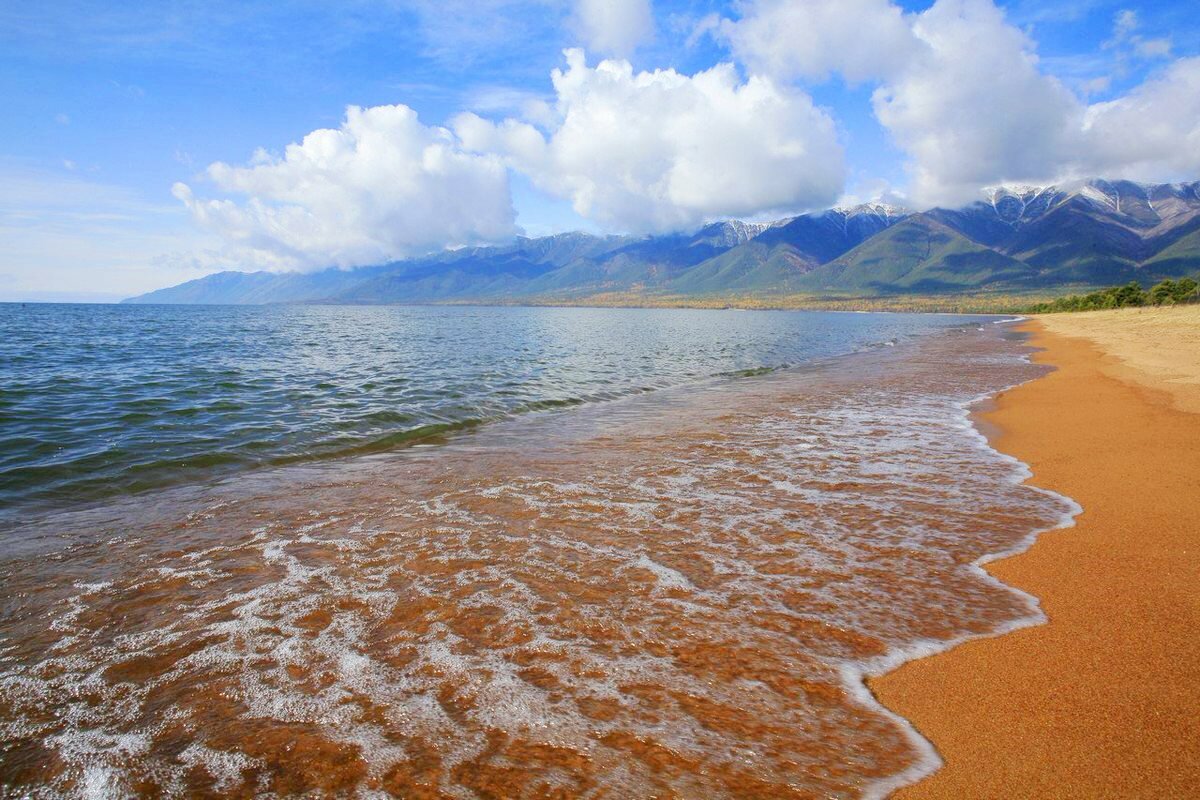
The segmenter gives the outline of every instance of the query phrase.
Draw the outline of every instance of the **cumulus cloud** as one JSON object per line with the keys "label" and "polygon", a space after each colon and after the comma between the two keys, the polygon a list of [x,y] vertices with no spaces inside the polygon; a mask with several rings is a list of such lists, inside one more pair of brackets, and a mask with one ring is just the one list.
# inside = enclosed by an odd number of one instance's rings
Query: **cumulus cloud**
{"label": "cumulus cloud", "polygon": [[651,38],[654,32],[654,21],[649,0],[578,0],[575,12],[575,27],[589,49],[603,54],[625,57],[630,56],[639,45]]}
{"label": "cumulus cloud", "polygon": [[752,0],[742,6],[743,14],[739,20],[722,20],[716,28],[718,38],[727,42],[735,57],[753,71],[783,80],[798,78],[822,81],[835,71],[854,82],[887,76],[912,59],[918,46],[900,9],[886,0]]}
{"label": "cumulus cloud", "polygon": [[1083,123],[1083,143],[1077,171],[1085,174],[1122,176],[1145,180],[1172,180],[1182,176],[1195,177],[1200,174],[1200,56],[1176,61],[1164,71],[1118,99],[1092,105],[1086,111]]}
{"label": "cumulus cloud", "polygon": [[1074,96],[1061,82],[1040,72],[1032,42],[1023,32],[1006,22],[1002,12],[988,0],[941,0],[912,20],[912,33],[919,46],[907,64],[886,78],[871,98],[876,116],[910,158],[911,193],[922,203],[955,205],[976,198],[980,185],[1009,180],[1042,180],[1054,177],[1071,155],[1082,126],[1083,109]]}
{"label": "cumulus cloud", "polygon": [[[1196,59],[1181,59],[1123,97],[1090,106],[1040,66],[1034,41],[1010,23],[992,0],[939,0],[920,14],[905,14],[889,0],[802,1],[756,0],[745,5],[740,19],[721,22],[720,33],[742,64],[785,78],[823,79],[832,72],[851,80],[878,80],[872,99],[874,114],[905,154],[910,175],[909,194],[917,205],[956,205],[977,198],[980,186],[1011,181],[1044,182],[1091,176],[1154,180],[1193,176],[1200,167],[1196,127],[1200,126],[1200,89]],[[1169,53],[1170,41],[1141,38],[1136,13],[1120,12],[1109,45],[1148,58]],[[1097,91],[1107,89],[1107,79],[1092,86]]]}
{"label": "cumulus cloud", "polygon": [[411,107],[394,105],[366,108],[348,107],[344,123],[337,129],[318,129],[288,147],[280,158],[259,151],[249,165],[240,167],[218,162],[209,166],[206,177],[227,197],[202,199],[186,184],[177,183],[172,191],[202,226],[219,234],[242,262],[270,268],[299,269],[379,263],[452,245],[501,240],[517,233],[506,168],[498,156],[466,152],[450,130],[422,125]]}
{"label": "cumulus cloud", "polygon": [[459,115],[451,124],[465,145],[476,152],[499,152],[544,191],[570,200],[578,213],[611,228],[629,231],[685,229],[715,217],[752,215],[770,210],[824,207],[835,201],[844,184],[843,156],[833,121],[803,92],[755,75],[743,81],[734,67],[726,63],[688,77],[673,70],[635,73],[628,62],[609,59],[589,68],[582,50],[567,50],[567,69],[553,71],[555,121],[543,129],[511,118],[496,124],[472,114]]}
{"label": "cumulus cloud", "polygon": [[[876,115],[910,157],[913,195],[924,204],[956,204],[975,198],[980,185],[1010,181],[1044,182],[1094,176],[1143,180],[1163,180],[1195,175],[1200,165],[1200,59],[1180,60],[1121,98],[1089,106],[1054,77],[1040,71],[1033,41],[1007,21],[991,0],[938,0],[929,10],[913,18],[913,33],[923,46],[920,54],[881,86],[872,96]],[[1127,13],[1117,17],[1116,34],[1137,45],[1137,16]]]}

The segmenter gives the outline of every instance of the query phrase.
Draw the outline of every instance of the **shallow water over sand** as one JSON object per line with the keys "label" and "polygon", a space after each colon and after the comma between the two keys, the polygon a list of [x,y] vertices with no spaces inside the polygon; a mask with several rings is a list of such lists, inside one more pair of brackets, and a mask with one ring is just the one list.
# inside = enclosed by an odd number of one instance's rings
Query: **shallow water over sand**
{"label": "shallow water over sand", "polygon": [[395,455],[245,476],[212,489],[170,490],[121,505],[56,517],[22,532],[27,553],[0,562],[4,593],[0,622],[0,777],[6,794],[45,796],[243,796],[305,792],[422,797],[850,797],[876,792],[931,765],[920,737],[871,701],[860,676],[905,655],[1027,621],[1038,614],[1029,599],[986,578],[972,563],[1064,521],[1071,503],[1021,484],[1025,468],[988,448],[967,421],[968,401],[1041,374],[995,326],[985,324],[765,377],[717,381],[586,408],[510,420],[443,444]]}

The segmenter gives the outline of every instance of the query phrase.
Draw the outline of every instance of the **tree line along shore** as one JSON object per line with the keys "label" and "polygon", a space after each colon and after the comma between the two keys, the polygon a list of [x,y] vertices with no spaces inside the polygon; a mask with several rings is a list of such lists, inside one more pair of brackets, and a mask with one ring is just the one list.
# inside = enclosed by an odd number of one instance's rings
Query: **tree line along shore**
{"label": "tree line along shore", "polygon": [[1129,307],[1166,306],[1200,302],[1200,285],[1193,278],[1182,278],[1177,281],[1166,279],[1145,290],[1136,280],[1121,286],[1110,287],[1085,294],[1070,295],[1047,302],[1037,303],[1025,310],[1030,313],[1048,313],[1104,310]]}

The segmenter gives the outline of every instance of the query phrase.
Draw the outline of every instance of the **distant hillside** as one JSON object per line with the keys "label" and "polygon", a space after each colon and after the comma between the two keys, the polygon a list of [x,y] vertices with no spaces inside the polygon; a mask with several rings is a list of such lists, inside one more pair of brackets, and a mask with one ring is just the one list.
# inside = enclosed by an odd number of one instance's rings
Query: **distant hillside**
{"label": "distant hillside", "polygon": [[390,303],[579,301],[590,296],[679,297],[759,296],[832,293],[838,296],[885,297],[912,294],[1045,291],[1065,287],[1093,287],[1136,281],[1147,284],[1200,271],[1200,183],[1147,185],[1123,181],[1092,180],[1051,187],[996,187],[985,192],[984,199],[960,209],[938,209],[917,213],[878,202],[799,216],[766,225],[734,221],[713,223],[692,234],[632,237],[570,233],[534,239],[520,238],[505,246],[466,248],[384,265],[348,270],[331,269],[310,273],[224,272],[126,300],[133,303],[238,304],[293,303]]}
{"label": "distant hillside", "polygon": [[973,241],[927,214],[910,216],[867,240],[844,255],[814,270],[804,279],[804,287],[812,291],[839,289],[843,294],[880,294],[903,292],[926,294],[973,289],[996,284],[1015,286],[1029,283],[1035,271],[1029,265]]}

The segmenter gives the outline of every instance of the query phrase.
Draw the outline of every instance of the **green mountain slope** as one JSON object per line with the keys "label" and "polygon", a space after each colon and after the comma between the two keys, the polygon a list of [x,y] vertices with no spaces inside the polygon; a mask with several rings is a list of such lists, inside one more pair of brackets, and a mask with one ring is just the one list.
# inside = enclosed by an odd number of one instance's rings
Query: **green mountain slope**
{"label": "green mountain slope", "polygon": [[724,291],[782,291],[793,290],[799,278],[819,264],[787,243],[772,246],[752,241],[733,250],[705,261],[667,284],[666,289],[679,294],[706,294]]}
{"label": "green mountain slope", "polygon": [[868,204],[847,209],[834,209],[818,214],[804,215],[772,225],[755,238],[701,263],[666,285],[670,291],[682,294],[710,294],[725,291],[748,292],[787,292],[799,290],[805,274],[845,253],[904,217],[908,212],[881,204]]}
{"label": "green mountain slope", "polygon": [[1200,228],[1176,240],[1143,263],[1142,268],[1156,278],[1190,276],[1200,271]]}
{"label": "green mountain slope", "polygon": [[990,285],[1015,284],[1032,278],[1035,270],[1025,263],[975,243],[925,213],[908,218],[869,239],[841,257],[807,274],[801,283],[802,288],[814,291],[833,290],[855,293],[874,293],[907,292],[930,293],[965,290]]}
{"label": "green mountain slope", "polygon": [[1121,225],[1108,215],[1098,213],[1079,197],[1056,208],[1021,230],[1005,248],[1005,252],[1037,268],[1040,280],[1047,283],[1080,283],[1119,284],[1136,278],[1136,266],[1145,249],[1144,240],[1136,231]]}

